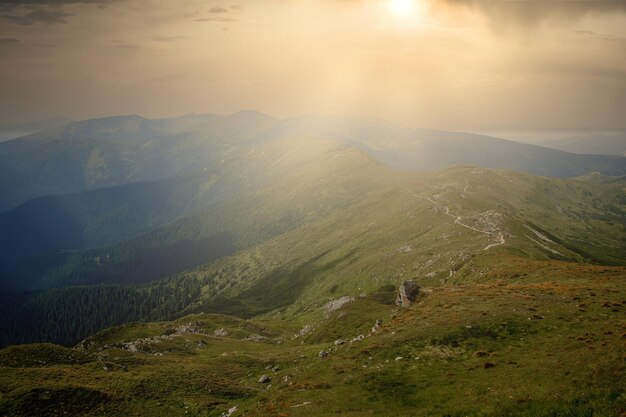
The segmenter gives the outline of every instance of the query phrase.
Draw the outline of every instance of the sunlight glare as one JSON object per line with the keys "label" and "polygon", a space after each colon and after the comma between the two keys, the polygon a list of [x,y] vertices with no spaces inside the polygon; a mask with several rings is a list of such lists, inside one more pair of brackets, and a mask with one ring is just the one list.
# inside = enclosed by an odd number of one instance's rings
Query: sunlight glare
{"label": "sunlight glare", "polygon": [[412,14],[415,8],[415,0],[388,0],[388,7],[391,13],[397,17],[406,17]]}

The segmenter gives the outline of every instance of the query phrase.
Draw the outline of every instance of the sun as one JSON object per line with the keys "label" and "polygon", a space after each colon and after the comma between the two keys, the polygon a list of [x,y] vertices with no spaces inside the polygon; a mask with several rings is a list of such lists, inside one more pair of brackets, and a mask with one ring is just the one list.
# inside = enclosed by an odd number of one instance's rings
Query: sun
{"label": "sun", "polygon": [[388,8],[392,14],[398,17],[405,17],[410,16],[413,12],[415,8],[415,0],[388,0]]}

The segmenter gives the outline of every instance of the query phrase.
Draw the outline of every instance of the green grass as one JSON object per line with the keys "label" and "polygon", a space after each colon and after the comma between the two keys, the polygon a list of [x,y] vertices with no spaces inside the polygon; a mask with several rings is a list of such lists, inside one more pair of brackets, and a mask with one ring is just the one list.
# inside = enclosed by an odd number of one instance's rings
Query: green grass
{"label": "green grass", "polygon": [[[407,309],[396,307],[392,301],[396,292],[386,285],[331,312],[299,316],[288,322],[270,318],[243,320],[223,315],[197,314],[169,322],[124,325],[97,334],[81,350],[58,348],[63,359],[68,351],[77,358],[89,357],[89,362],[60,360],[44,365],[31,359],[32,352],[49,352],[50,346],[32,345],[2,350],[0,358],[12,357],[10,367],[4,361],[0,371],[0,411],[15,415],[36,415],[45,412],[50,403],[45,397],[64,402],[69,415],[172,415],[217,416],[236,405],[237,415],[260,416],[394,415],[403,416],[620,416],[626,406],[623,339],[626,304],[626,271],[621,267],[608,268],[546,260],[536,261],[520,258],[503,258],[500,265],[492,259],[484,282],[461,285],[425,288],[416,303]],[[123,343],[154,337],[162,338],[137,353],[123,349]],[[165,331],[188,323],[195,326],[196,333],[173,333]],[[294,337],[301,325],[310,324],[313,331],[301,337]],[[361,340],[335,345],[334,340],[352,338],[360,334],[367,335]],[[378,332],[368,334],[376,318],[384,321]],[[271,385],[256,382],[263,373],[272,377]],[[245,339],[251,334],[264,334],[268,339],[253,341]],[[216,336],[213,331],[225,328],[229,336]],[[320,350],[330,351],[328,357],[317,357]],[[36,357],[60,355],[37,353]]]}

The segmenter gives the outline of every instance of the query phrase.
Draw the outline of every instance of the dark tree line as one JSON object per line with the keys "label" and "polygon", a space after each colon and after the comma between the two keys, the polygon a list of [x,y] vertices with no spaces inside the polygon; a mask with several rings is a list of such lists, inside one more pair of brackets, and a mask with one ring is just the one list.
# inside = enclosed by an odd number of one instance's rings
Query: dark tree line
{"label": "dark tree line", "polygon": [[174,280],[163,281],[155,285],[142,287],[126,286],[106,286],[72,287],[25,293],[3,293],[0,299],[0,346],[25,343],[50,342],[65,345],[73,345],[102,329],[131,321],[151,321],[172,319],[200,296],[201,285],[197,280],[187,277],[179,277]]}

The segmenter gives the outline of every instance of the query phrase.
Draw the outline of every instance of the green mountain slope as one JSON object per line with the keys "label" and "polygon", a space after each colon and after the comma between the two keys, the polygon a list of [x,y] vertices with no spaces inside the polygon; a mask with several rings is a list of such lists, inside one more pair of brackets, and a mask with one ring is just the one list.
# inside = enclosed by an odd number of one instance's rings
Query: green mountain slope
{"label": "green mountain slope", "polygon": [[[114,245],[29,258],[35,285],[59,287],[30,292],[0,293],[0,346],[41,341],[66,345],[36,344],[11,346],[0,351],[0,414],[17,416],[64,415],[325,416],[329,415],[466,416],[620,416],[626,407],[623,356],[626,262],[625,252],[626,203],[623,184],[556,179],[460,165],[436,172],[393,171],[356,148],[330,140],[290,137],[231,152],[219,165],[233,182],[218,195],[204,173],[170,180],[184,183],[158,193],[156,199],[189,186],[189,195],[225,196],[144,234]],[[418,300],[406,309],[394,304],[399,283],[412,278],[422,288]],[[72,203],[75,218],[93,211]],[[82,194],[58,197],[60,201],[82,198]],[[136,184],[143,194],[149,184]]]}
{"label": "green mountain slope", "polygon": [[[102,331],[71,349],[50,345],[22,345],[0,350],[0,411],[6,415],[26,416],[47,414],[92,416],[146,414],[157,416],[183,415],[202,416],[325,416],[329,415],[464,416],[619,416],[626,405],[621,323],[625,307],[624,267],[597,267],[553,260],[533,261],[517,257],[502,257],[484,270],[481,283],[422,288],[420,297],[408,309],[394,306],[395,287],[383,286],[335,308],[319,309],[315,314],[294,316],[289,320],[260,319],[244,320],[222,315],[196,314],[170,322],[132,323]],[[373,333],[371,329],[377,319],[383,323]]]}
{"label": "green mountain slope", "polygon": [[[624,194],[621,186],[590,184],[572,180],[556,180],[509,172],[463,167],[427,174],[400,173],[387,170],[356,150],[336,148],[326,162],[344,175],[313,176],[310,170],[327,173],[329,168],[313,164],[301,172],[302,176],[285,178],[288,184],[325,181],[322,190],[336,190],[331,196],[310,192],[319,189],[306,187],[283,196],[262,191],[270,200],[253,200],[252,205],[234,204],[228,212],[234,215],[241,233],[231,234],[237,253],[154,284],[136,287],[73,287],[27,294],[6,306],[2,326],[7,341],[48,340],[71,343],[105,326],[132,320],[161,320],[197,312],[219,312],[245,317],[264,315],[286,318],[315,311],[341,294],[356,297],[387,284],[395,284],[404,279],[415,279],[421,285],[435,286],[481,282],[488,267],[510,256],[540,260],[552,259],[585,264],[624,265]],[[98,283],[84,280],[92,271],[64,275],[73,279],[64,283]],[[102,314],[118,305],[134,307],[118,315]],[[302,214],[309,210],[316,216],[292,217],[294,212]],[[242,241],[251,235],[259,236],[259,241]],[[165,262],[177,264],[177,257],[167,257]],[[276,185],[278,190],[290,189],[282,183]],[[355,172],[353,179],[346,179],[346,172]],[[50,340],[52,323],[58,327]],[[215,224],[208,230],[221,230]],[[76,334],[76,329],[85,329],[84,333]],[[284,212],[285,219],[275,217]],[[69,315],[65,306],[72,306]],[[312,150],[301,155],[313,155]]]}
{"label": "green mountain slope", "polygon": [[[171,222],[145,234],[114,245],[73,252],[63,251],[4,263],[4,287],[19,289],[82,284],[129,283],[152,281],[228,254],[324,216],[336,209],[348,205],[371,187],[375,188],[393,174],[359,151],[330,141],[294,138],[271,142],[258,147],[254,151],[234,152],[212,173],[177,179],[167,188],[164,181],[96,191],[75,196],[52,198],[64,201],[76,214],[69,220],[84,225],[75,232],[81,237],[95,229],[95,238],[109,237],[119,226],[124,234],[131,232],[139,225],[148,223],[153,207],[159,215],[170,213]],[[46,236],[48,225],[44,219],[39,229],[31,224],[23,230],[13,217],[9,216],[4,225],[8,230],[15,228],[19,238],[27,247],[30,240],[38,240]],[[113,196],[133,187],[137,204],[111,201]],[[151,193],[151,187],[159,187],[155,208],[150,199],[141,197]],[[129,227],[120,215],[124,213],[130,218],[141,216],[141,220]],[[6,248],[18,248],[9,233],[4,233]],[[84,199],[89,203],[84,206],[70,203],[75,199]],[[106,199],[107,204],[102,204],[90,194]],[[115,224],[97,227],[109,219]],[[62,233],[65,239],[71,238],[71,233]],[[186,209],[186,216],[181,215],[180,207]],[[24,223],[28,222],[28,216],[24,216]]]}

